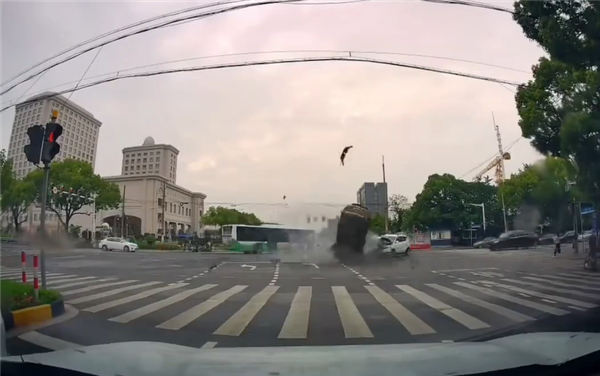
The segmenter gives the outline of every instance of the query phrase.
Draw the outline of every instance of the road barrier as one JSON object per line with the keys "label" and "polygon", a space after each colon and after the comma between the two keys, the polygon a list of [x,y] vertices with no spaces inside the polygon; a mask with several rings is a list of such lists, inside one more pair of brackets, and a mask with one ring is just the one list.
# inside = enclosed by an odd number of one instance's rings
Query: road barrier
{"label": "road barrier", "polygon": [[26,254],[23,250],[21,253],[21,263],[22,279],[22,283],[26,283],[27,282],[26,267],[26,263],[27,259]]}
{"label": "road barrier", "polygon": [[430,237],[429,233],[424,233],[414,232],[410,237],[410,246],[411,250],[430,250],[431,248],[431,244]]}
{"label": "road barrier", "polygon": [[39,256],[35,255],[33,257],[33,265],[34,269],[33,271],[34,275],[33,279],[34,295],[36,301],[40,300],[39,299],[39,281],[38,277],[39,261]]}

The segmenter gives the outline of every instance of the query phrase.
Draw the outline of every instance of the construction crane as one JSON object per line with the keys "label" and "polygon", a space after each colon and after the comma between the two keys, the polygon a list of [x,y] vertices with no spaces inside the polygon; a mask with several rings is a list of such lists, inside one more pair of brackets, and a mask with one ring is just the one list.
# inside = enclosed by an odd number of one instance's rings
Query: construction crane
{"label": "construction crane", "polygon": [[[498,155],[482,170],[477,174],[475,176],[473,180],[477,182],[488,172],[494,168],[495,168],[495,181],[499,187],[505,182],[505,171],[504,160],[511,160],[511,154],[503,151],[502,141],[499,126],[496,124],[494,114],[492,113],[493,124],[496,134],[498,145]],[[503,191],[501,188],[500,192],[503,215],[505,232],[508,232],[508,227],[505,203]]]}
{"label": "construction crane", "polygon": [[487,166],[474,176],[473,181],[480,181],[485,174],[494,168],[496,169],[495,174],[495,183],[500,184],[505,180],[504,165],[504,160],[510,160],[512,155],[508,152],[504,152],[501,158],[498,154]]}

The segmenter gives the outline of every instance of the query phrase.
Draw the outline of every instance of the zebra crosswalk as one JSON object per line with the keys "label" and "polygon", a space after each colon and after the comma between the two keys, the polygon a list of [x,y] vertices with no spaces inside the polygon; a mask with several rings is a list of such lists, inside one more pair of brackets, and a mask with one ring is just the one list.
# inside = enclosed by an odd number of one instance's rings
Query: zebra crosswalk
{"label": "zebra crosswalk", "polygon": [[[60,291],[67,303],[77,307],[80,311],[101,315],[101,319],[117,324],[136,324],[170,332],[198,328],[209,329],[213,336],[242,337],[251,332],[251,328],[277,327],[273,337],[282,340],[304,340],[320,334],[318,328],[340,328],[339,334],[342,339],[375,339],[397,329],[407,337],[437,335],[447,338],[448,334],[481,331],[534,321],[550,316],[558,317],[598,307],[600,303],[600,277],[583,272],[559,272],[551,274],[522,272],[507,274],[495,273],[483,274],[457,279],[436,277],[431,283],[394,284],[389,281],[373,284],[345,286],[247,285],[207,283],[203,284],[152,282],[104,277],[97,277],[48,273],[48,287]],[[18,279],[21,273],[18,269],[2,268],[1,279]],[[260,324],[261,320],[270,322]]]}

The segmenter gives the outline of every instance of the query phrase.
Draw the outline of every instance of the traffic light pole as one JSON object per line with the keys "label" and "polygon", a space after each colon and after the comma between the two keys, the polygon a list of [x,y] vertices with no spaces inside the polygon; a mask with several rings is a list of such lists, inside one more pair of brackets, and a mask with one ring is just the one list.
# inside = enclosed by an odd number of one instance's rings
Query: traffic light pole
{"label": "traffic light pole", "polygon": [[41,199],[40,227],[42,239],[41,243],[40,252],[40,264],[41,274],[42,288],[46,290],[46,262],[45,255],[46,233],[45,223],[46,215],[46,211],[48,190],[49,180],[50,166],[47,164],[45,164],[43,169],[44,173],[43,179]]}

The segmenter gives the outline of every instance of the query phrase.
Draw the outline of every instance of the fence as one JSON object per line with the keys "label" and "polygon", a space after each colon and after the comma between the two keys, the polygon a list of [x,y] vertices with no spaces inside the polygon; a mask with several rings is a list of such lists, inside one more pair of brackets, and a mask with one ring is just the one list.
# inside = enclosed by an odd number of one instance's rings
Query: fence
{"label": "fence", "polygon": [[431,241],[429,232],[425,233],[415,232],[408,235],[410,240],[410,246],[412,250],[431,250]]}

